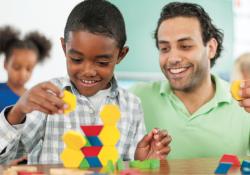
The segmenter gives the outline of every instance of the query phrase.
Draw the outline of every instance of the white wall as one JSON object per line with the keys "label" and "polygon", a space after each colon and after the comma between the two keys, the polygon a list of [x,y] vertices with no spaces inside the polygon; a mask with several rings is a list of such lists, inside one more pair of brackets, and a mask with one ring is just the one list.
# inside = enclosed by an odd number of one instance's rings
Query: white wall
{"label": "white wall", "polygon": [[[67,17],[74,6],[82,0],[0,0],[0,26],[7,25],[11,25],[19,29],[24,34],[32,30],[37,30],[44,34],[52,40],[53,45],[51,53],[51,57],[43,64],[36,67],[32,76],[31,80],[28,82],[27,87],[31,87],[39,82],[50,79],[54,77],[63,76],[67,74],[66,69],[65,59],[60,43],[60,39],[63,35],[64,26],[65,26]],[[7,79],[5,70],[3,68],[3,55],[1,55],[0,62],[0,82],[4,82]]]}
{"label": "white wall", "polygon": [[234,3],[234,29],[235,33],[234,44],[234,59],[235,59],[242,54],[246,52],[250,52],[250,33],[249,35],[250,27],[250,1],[248,0],[235,0]]}

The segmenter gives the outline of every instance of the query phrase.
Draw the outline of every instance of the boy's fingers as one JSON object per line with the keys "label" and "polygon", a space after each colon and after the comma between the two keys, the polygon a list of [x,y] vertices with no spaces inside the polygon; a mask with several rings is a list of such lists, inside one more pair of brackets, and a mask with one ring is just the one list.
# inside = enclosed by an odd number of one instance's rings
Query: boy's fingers
{"label": "boy's fingers", "polygon": [[161,141],[163,138],[168,136],[168,134],[166,130],[160,130],[157,132],[158,133],[154,135],[154,139],[157,141]]}
{"label": "boy's fingers", "polygon": [[65,105],[66,105],[62,99],[52,94],[47,92],[48,91],[44,91],[40,94],[41,98],[47,99],[45,100],[51,105],[56,107],[58,111],[58,109],[59,109],[63,110]]}
{"label": "boy's fingers", "polygon": [[166,148],[162,148],[162,149],[158,151],[160,156],[166,156],[171,150],[171,148],[169,147],[164,147]]}
{"label": "boy's fingers", "polygon": [[54,83],[49,82],[45,82],[45,83],[40,84],[42,89],[48,92],[57,96],[58,97],[62,98],[63,96],[63,91],[53,84]]}
{"label": "boy's fingers", "polygon": [[39,102],[38,103],[35,99],[33,103],[35,108],[37,108],[35,109],[45,113],[50,114],[58,113],[58,109],[59,111],[58,107],[57,107],[50,102],[46,99],[44,98],[42,98],[36,97],[39,98]]}
{"label": "boy's fingers", "polygon": [[38,105],[34,104],[33,104],[32,108],[35,110],[42,112],[46,114],[52,114],[52,112],[47,109],[44,108]]}
{"label": "boy's fingers", "polygon": [[153,138],[153,132],[152,131],[150,132],[142,138],[142,140],[138,143],[137,147],[140,148],[148,146],[151,141]]}
{"label": "boy's fingers", "polygon": [[156,144],[157,148],[161,149],[163,147],[167,147],[170,143],[172,140],[171,136],[167,135],[167,136],[163,138],[163,139],[158,142],[156,142]]}

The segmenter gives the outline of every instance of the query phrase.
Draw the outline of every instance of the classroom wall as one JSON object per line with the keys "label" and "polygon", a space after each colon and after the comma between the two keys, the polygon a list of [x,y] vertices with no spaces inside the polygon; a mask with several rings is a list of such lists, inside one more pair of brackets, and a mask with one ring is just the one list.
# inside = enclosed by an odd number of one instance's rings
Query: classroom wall
{"label": "classroom wall", "polygon": [[[28,84],[28,88],[39,82],[47,80],[56,77],[66,75],[65,58],[60,43],[60,37],[63,36],[63,30],[68,15],[71,10],[80,0],[7,0],[9,1],[0,0],[0,26],[8,24],[15,26],[23,32],[25,32],[36,29],[45,34],[53,40],[53,46],[51,54],[51,59],[44,63],[43,65],[37,66],[31,79]],[[123,14],[126,22],[128,39],[127,45],[129,45],[130,49],[129,53],[123,62],[116,69],[118,77],[123,80],[143,80],[162,79],[164,78],[159,68],[158,61],[158,54],[153,37],[153,34],[161,8],[170,0],[110,0],[119,7]],[[214,20],[215,24],[225,32],[224,52],[213,70],[226,79],[227,79],[232,66],[233,38],[233,21],[232,0],[186,0],[189,2],[193,2],[201,4],[209,13]],[[6,81],[6,74],[3,68],[3,56],[0,57],[0,82]]]}
{"label": "classroom wall", "polygon": [[[162,79],[162,74],[159,67],[158,58],[158,52],[155,45],[155,40],[153,39],[153,35],[162,7],[169,2],[174,0],[153,0],[135,1],[113,0],[112,2],[118,6],[124,15],[125,20],[127,27],[128,42],[127,43],[130,48],[129,52],[122,64],[117,67],[119,77],[126,79],[140,79],[144,80],[155,79]],[[217,27],[221,29],[224,33],[224,50],[213,69],[213,71],[228,81],[231,72],[233,61],[233,42],[234,36],[232,0],[181,0],[185,2],[199,3],[207,11]]]}

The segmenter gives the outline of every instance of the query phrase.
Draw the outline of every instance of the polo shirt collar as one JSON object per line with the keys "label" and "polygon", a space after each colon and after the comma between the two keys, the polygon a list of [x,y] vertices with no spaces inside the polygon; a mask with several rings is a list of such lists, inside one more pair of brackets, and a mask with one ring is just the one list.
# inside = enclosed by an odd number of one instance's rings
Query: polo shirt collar
{"label": "polo shirt collar", "polygon": [[[230,93],[229,86],[227,82],[214,75],[211,75],[212,79],[215,84],[216,89],[214,97],[209,101],[198,109],[195,113],[193,113],[190,119],[196,116],[206,113],[220,105],[224,103],[230,103],[232,102],[232,98]],[[159,92],[161,96],[165,96],[165,98],[167,98],[171,101],[172,101],[176,108],[184,112],[186,114],[184,115],[190,116],[190,115],[186,108],[180,99],[175,95],[171,89],[170,85],[168,81],[163,81],[162,83],[161,81]]]}

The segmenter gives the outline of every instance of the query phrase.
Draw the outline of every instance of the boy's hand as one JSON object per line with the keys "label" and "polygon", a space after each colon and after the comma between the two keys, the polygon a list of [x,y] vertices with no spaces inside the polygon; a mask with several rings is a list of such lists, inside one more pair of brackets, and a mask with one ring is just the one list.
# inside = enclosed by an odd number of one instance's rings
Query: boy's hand
{"label": "boy's hand", "polygon": [[162,131],[158,129],[153,129],[152,131],[143,137],[141,141],[137,144],[137,147],[135,153],[135,160],[155,159],[165,159],[167,154],[171,151],[170,150],[169,143],[171,142],[171,138],[166,131]]}
{"label": "boy's hand", "polygon": [[9,165],[14,166],[15,165],[26,164],[28,163],[21,163],[27,161],[27,156],[23,156],[19,158],[11,161],[10,160]]}
{"label": "boy's hand", "polygon": [[250,113],[250,80],[243,80],[245,81],[241,81],[240,88],[241,86],[240,92],[239,92],[241,97],[244,98],[240,101],[239,102],[240,106],[244,108],[245,110],[246,111]]}
{"label": "boy's hand", "polygon": [[62,97],[63,97],[63,93],[60,89],[50,82],[45,82],[37,85],[32,88],[24,93],[20,98],[16,104],[11,110],[8,115],[7,118],[10,124],[20,124],[25,118],[25,114],[29,113],[36,110],[43,112],[47,114],[53,114],[57,113],[62,114],[64,109],[68,106],[63,102]]}

